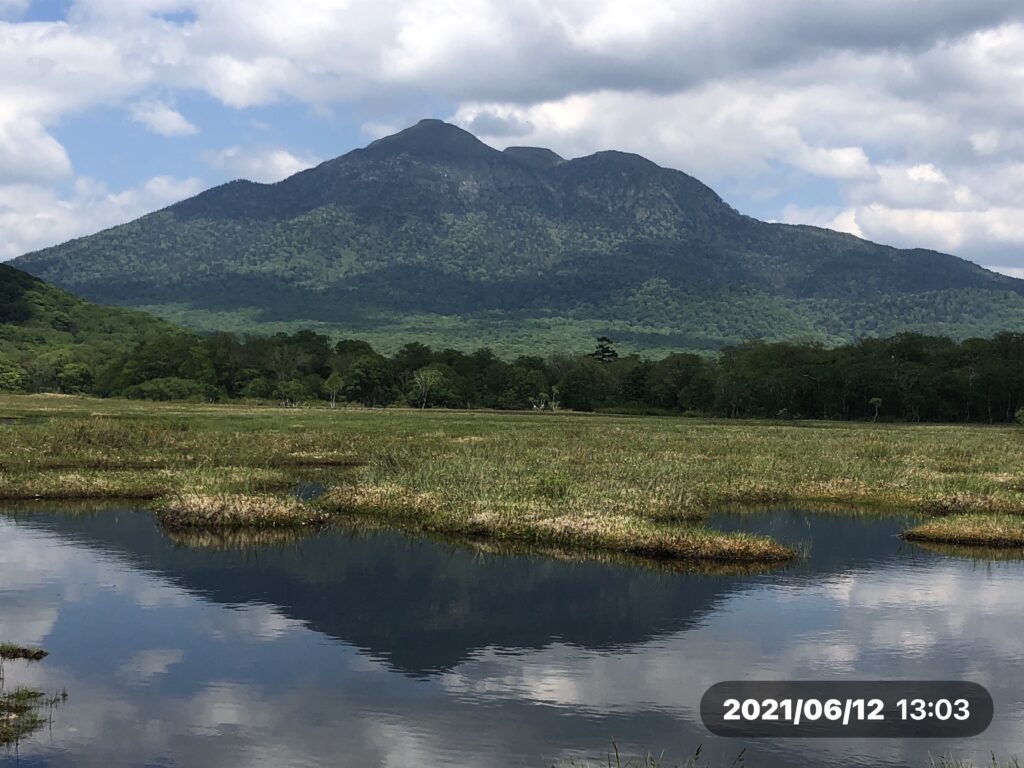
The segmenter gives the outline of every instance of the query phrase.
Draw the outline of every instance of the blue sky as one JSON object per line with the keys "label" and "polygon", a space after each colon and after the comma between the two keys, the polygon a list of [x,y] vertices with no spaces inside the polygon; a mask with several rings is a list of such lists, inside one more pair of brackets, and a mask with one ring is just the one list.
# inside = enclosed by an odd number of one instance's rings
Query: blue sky
{"label": "blue sky", "polygon": [[945,250],[1013,274],[1024,268],[1024,10],[1015,2],[837,0],[828,4],[781,0],[773,3],[552,0],[511,4],[487,0],[249,0],[0,0],[0,166],[0,258],[7,258],[113,225],[235,177],[271,182],[429,116],[451,120],[498,148],[511,144],[541,144],[571,158],[609,147],[635,152],[703,179],[739,210],[764,219],[829,226],[883,242]]}

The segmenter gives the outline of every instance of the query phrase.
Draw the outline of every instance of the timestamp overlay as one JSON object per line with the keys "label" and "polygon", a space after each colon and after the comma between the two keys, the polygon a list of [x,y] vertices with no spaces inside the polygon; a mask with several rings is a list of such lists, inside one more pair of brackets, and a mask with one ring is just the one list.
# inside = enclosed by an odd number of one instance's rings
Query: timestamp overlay
{"label": "timestamp overlay", "polygon": [[701,702],[701,715],[704,725],[714,734],[727,737],[942,738],[964,738],[981,734],[991,723],[994,713],[993,700],[987,690],[977,683],[961,681],[729,681],[715,684],[705,692]]}

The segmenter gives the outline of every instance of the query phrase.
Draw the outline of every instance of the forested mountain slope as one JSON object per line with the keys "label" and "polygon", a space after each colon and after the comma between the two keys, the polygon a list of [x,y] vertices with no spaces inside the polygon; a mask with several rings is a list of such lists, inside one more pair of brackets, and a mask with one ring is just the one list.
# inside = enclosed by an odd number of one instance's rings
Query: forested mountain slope
{"label": "forested mountain slope", "polygon": [[818,339],[829,343],[908,330],[962,337],[1024,329],[1024,283],[952,256],[924,250],[899,250],[824,229],[765,223],[740,214],[700,181],[632,154],[608,151],[568,161],[542,148],[492,149],[461,129],[434,119],[426,121],[272,185],[234,181],[122,226],[18,258],[17,266],[93,301],[144,308],[193,328],[264,332],[304,327],[367,339],[386,351],[410,340],[468,348],[487,345],[507,354],[590,348],[594,335],[609,334],[626,350],[711,349],[749,339]]}
{"label": "forested mountain slope", "polygon": [[92,304],[7,265],[0,264],[0,390],[37,389],[86,390],[90,387],[94,370],[114,356],[127,352],[140,342],[175,330],[170,324],[143,313]]}

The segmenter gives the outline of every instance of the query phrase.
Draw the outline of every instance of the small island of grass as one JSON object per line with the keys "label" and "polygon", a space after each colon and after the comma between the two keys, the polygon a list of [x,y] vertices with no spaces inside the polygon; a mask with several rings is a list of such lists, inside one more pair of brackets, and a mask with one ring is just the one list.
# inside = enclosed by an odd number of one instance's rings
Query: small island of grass
{"label": "small island of grass", "polygon": [[1024,547],[1024,516],[1011,514],[995,514],[969,513],[933,518],[904,532],[903,537],[909,541],[996,548],[1013,548]]}
{"label": "small island of grass", "polygon": [[294,528],[324,524],[327,520],[326,513],[293,497],[273,495],[213,494],[186,493],[173,495],[158,507],[157,514],[162,523],[170,529],[191,528],[209,530],[246,528],[257,529]]}
{"label": "small island of grass", "polygon": [[551,508],[529,497],[519,502],[474,504],[472,498],[440,498],[427,494],[412,494],[400,487],[352,485],[335,488],[322,499],[322,506],[335,515],[364,516],[410,533],[436,534],[449,537],[545,547],[560,547],[571,551],[617,553],[650,560],[742,564],[783,562],[796,556],[794,551],[766,537],[747,534],[716,531],[692,521],[682,522],[656,520],[618,510],[594,508],[589,506]]}

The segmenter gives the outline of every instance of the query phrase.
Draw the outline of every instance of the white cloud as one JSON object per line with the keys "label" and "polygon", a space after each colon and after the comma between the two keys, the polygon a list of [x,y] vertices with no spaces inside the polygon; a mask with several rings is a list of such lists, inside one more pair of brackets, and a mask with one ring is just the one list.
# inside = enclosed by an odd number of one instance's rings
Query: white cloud
{"label": "white cloud", "polygon": [[834,148],[802,146],[792,157],[793,165],[812,174],[824,177],[850,180],[872,178],[875,174],[867,155],[862,147],[838,147]]}
{"label": "white cloud", "polygon": [[995,270],[1018,277],[1018,270],[1013,263],[1024,251],[1024,206],[1017,208],[990,207],[978,210],[952,210],[928,208],[897,208],[879,202],[847,208],[786,206],[782,220],[787,223],[815,225],[846,232],[877,242],[908,248],[920,247],[951,253],[960,253],[970,244],[979,256],[978,261],[985,265],[996,264]]}
{"label": "white cloud", "polygon": [[167,673],[170,668],[181,662],[184,657],[183,651],[179,649],[150,649],[140,652],[120,665],[118,673],[123,680],[136,684],[148,684],[156,677]]}
{"label": "white cloud", "polygon": [[151,132],[165,136],[177,136],[190,135],[198,133],[198,128],[177,111],[163,102],[157,101],[146,101],[136,104],[132,109],[132,116],[133,120],[143,125]]}
{"label": "white cloud", "polygon": [[247,149],[237,145],[206,156],[211,167],[226,171],[236,176],[263,183],[271,183],[279,181],[300,171],[311,167],[319,162],[316,158],[297,156],[286,150],[278,148],[261,150]]}
{"label": "white cloud", "polygon": [[198,178],[177,179],[159,175],[133,188],[112,193],[101,183],[89,178],[77,178],[72,195],[61,197],[55,190],[40,184],[12,184],[0,187],[0,259],[6,259],[127,221],[197,193],[204,187]]}
{"label": "white cloud", "polygon": [[18,120],[0,121],[0,183],[16,181],[47,181],[59,179],[72,173],[71,162],[63,146],[37,122],[29,117]]}
{"label": "white cloud", "polygon": [[1013,277],[1024,279],[1024,268],[1020,267],[1008,267],[997,265],[985,265],[988,269]]}
{"label": "white cloud", "polygon": [[[657,95],[639,92],[603,91],[525,106],[497,103],[466,103],[456,112],[455,121],[466,126],[502,125],[500,133],[482,135],[496,146],[523,143],[549,145],[565,157],[616,147],[641,154],[667,166],[680,168],[712,182],[727,176],[754,176],[767,172],[776,161],[816,176],[845,180],[871,179],[877,175],[864,148],[847,144],[848,136],[840,136],[841,143],[828,136],[805,137],[798,128],[800,115],[812,104],[820,104],[821,95],[817,89],[770,90],[758,82],[731,84],[718,84],[677,94]],[[521,133],[508,133],[506,126],[521,126]]]}

